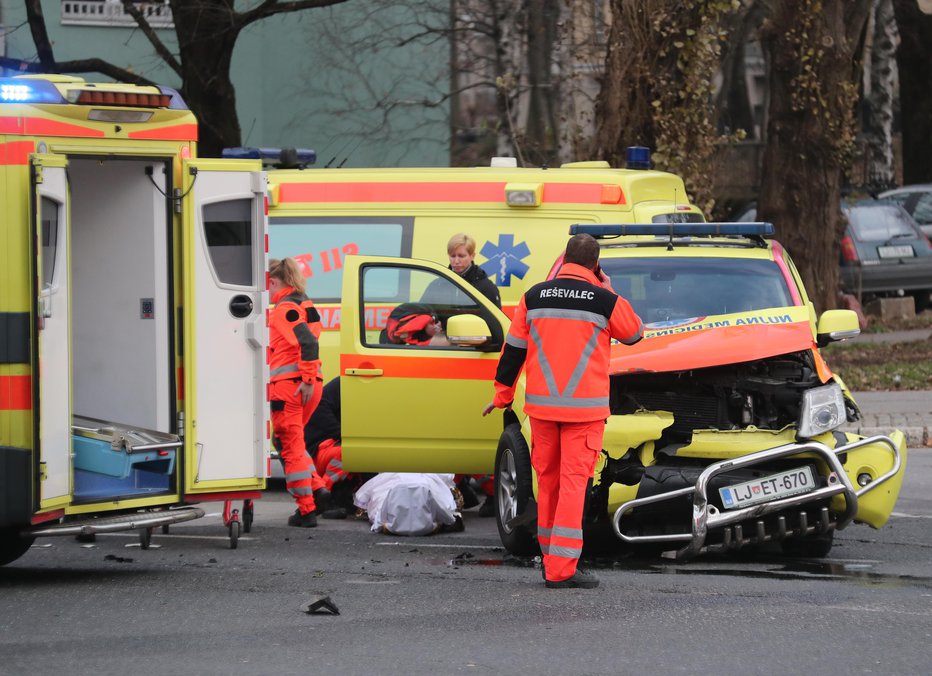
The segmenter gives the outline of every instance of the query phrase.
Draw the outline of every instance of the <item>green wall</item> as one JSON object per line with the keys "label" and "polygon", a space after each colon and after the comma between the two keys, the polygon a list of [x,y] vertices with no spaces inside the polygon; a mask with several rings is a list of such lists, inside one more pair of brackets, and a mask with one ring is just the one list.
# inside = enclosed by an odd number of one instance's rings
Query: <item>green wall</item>
{"label": "green wall", "polygon": [[[406,8],[406,3],[371,2],[367,0],[350,0],[344,4],[276,16],[251,25],[240,35],[233,60],[233,76],[237,91],[237,107],[244,145],[312,147],[318,151],[318,167],[333,159],[333,165],[356,166],[447,166],[449,162],[449,107],[443,99],[449,83],[449,44],[439,35],[398,45],[424,26],[414,24],[414,18],[440,27],[446,18],[447,0],[419,4],[417,13]],[[41,3],[57,61],[98,57],[165,85],[179,87],[178,76],[157,57],[143,33],[133,28],[61,25],[61,1],[45,0]],[[26,23],[24,3],[19,0],[0,0],[0,21],[6,28],[6,57],[35,62],[35,47],[26,24],[11,32],[9,27]],[[177,48],[173,29],[157,29],[158,35],[171,51]],[[77,74],[89,81],[107,81],[97,73]]]}

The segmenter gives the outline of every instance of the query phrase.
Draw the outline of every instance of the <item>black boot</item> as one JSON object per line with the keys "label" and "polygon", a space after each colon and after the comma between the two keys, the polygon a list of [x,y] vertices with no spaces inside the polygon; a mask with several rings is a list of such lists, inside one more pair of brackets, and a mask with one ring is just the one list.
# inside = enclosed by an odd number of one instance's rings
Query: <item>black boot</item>
{"label": "black boot", "polygon": [[316,512],[311,512],[302,515],[299,509],[296,509],[294,513],[289,517],[287,522],[289,526],[305,528],[312,528],[317,526],[317,517]]}

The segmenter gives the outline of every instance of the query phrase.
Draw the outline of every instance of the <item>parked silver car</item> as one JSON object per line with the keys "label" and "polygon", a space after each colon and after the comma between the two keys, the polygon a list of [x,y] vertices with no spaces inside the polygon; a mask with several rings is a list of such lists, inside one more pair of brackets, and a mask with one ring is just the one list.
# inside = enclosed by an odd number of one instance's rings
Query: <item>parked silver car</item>
{"label": "parked silver car", "polygon": [[[841,208],[848,225],[839,246],[840,278],[842,291],[857,296],[863,304],[875,298],[910,295],[914,298],[916,313],[929,308],[932,295],[932,243],[913,218],[896,201],[864,199],[842,202]],[[757,220],[756,203],[751,203],[734,220],[741,222]]]}
{"label": "parked silver car", "polygon": [[915,184],[901,187],[883,192],[877,197],[894,201],[900,204],[917,222],[926,235],[932,237],[932,184]]}

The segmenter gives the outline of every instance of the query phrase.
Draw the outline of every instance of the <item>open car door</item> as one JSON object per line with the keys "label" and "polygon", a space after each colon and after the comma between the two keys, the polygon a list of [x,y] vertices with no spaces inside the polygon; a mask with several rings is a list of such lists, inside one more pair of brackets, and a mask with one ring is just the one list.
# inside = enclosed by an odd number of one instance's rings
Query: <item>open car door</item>
{"label": "open car door", "polygon": [[184,291],[183,333],[185,462],[184,467],[184,493],[199,493],[264,488],[268,470],[268,406],[265,387],[268,379],[266,309],[267,304],[266,277],[267,264],[265,203],[266,178],[257,162],[224,160],[198,160],[184,163],[185,212],[183,285]]}
{"label": "open car door", "polygon": [[68,190],[66,171],[67,159],[57,155],[35,154],[30,157],[32,193],[32,222],[37,284],[35,315],[38,360],[33,370],[34,410],[37,416],[36,424],[40,483],[40,507],[46,508],[69,504],[71,489],[71,426],[72,422],[71,399],[71,340]]}
{"label": "open car door", "polygon": [[[501,416],[480,416],[485,405],[492,400],[494,375],[509,319],[473,287],[448,269],[433,263],[408,259],[348,256],[344,264],[340,367],[343,465],[348,471],[379,472],[386,471],[491,474],[502,425]],[[481,346],[446,346],[398,344],[390,342],[384,330],[391,310],[406,302],[428,307],[446,326],[450,317],[466,314],[482,317],[492,338]],[[428,286],[430,302],[424,302]]]}

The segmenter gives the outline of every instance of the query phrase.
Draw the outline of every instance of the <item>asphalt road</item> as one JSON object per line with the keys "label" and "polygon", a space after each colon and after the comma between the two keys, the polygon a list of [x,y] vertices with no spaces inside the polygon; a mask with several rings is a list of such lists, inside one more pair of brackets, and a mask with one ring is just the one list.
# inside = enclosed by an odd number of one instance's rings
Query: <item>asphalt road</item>
{"label": "asphalt road", "polygon": [[[838,534],[832,554],[823,561],[776,558],[705,558],[686,563],[626,558],[594,562],[603,585],[597,590],[546,590],[534,562],[509,560],[500,549],[493,521],[467,511],[465,532],[414,539],[370,534],[367,521],[324,521],[312,531],[284,527],[292,506],[283,491],[273,489],[258,503],[254,530],[231,551],[215,505],[208,505],[209,516],[153,537],[154,548],[142,551],[131,534],[99,536],[96,545],[84,546],[70,538],[45,538],[17,562],[0,570],[0,674],[366,674],[576,674],[681,673],[752,674],[927,673],[932,626],[932,450],[913,451],[895,516],[883,530],[855,525]],[[303,605],[324,594],[339,608],[340,615],[309,615]]]}

